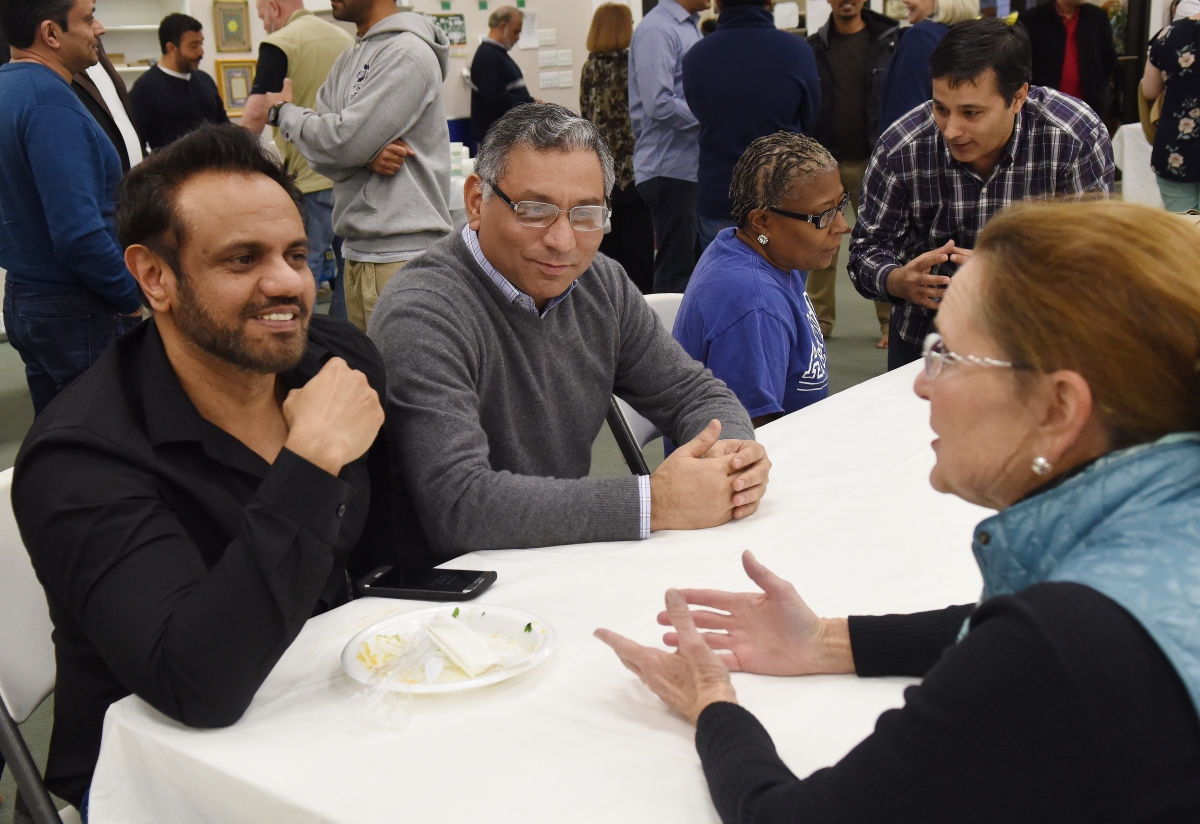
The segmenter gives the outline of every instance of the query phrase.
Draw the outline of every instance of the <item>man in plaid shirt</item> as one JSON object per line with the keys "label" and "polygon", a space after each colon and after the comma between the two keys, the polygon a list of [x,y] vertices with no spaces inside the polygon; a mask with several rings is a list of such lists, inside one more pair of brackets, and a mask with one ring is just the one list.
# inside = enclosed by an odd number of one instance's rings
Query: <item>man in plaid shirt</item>
{"label": "man in plaid shirt", "polygon": [[976,238],[990,217],[1012,202],[1025,199],[1112,193],[1115,170],[1108,132],[1096,113],[1082,102],[1051,89],[1029,86],[1032,65],[1029,38],[1021,27],[986,18],[957,24],[943,37],[930,58],[934,100],[909,112],[879,138],[865,175],[860,213],[852,235],[848,274],[864,297],[893,303],[889,334],[889,370],[918,359],[950,275],[969,257]]}

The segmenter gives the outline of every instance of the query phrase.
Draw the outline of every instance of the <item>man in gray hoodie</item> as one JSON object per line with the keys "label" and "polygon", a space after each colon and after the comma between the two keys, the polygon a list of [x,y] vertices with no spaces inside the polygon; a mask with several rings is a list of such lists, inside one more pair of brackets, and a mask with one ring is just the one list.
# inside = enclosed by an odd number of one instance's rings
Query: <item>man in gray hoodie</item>
{"label": "man in gray hoodie", "polygon": [[336,233],[344,239],[346,299],[349,319],[363,331],[384,284],[409,261],[452,230],[449,208],[450,152],[441,88],[448,71],[449,44],[445,34],[420,14],[397,11],[393,0],[331,0],[334,18],[355,23],[359,33],[354,47],[340,55],[317,97],[317,112],[291,104],[290,81],[279,94],[267,95],[268,121],[299,149],[314,170],[334,181],[333,223]]}

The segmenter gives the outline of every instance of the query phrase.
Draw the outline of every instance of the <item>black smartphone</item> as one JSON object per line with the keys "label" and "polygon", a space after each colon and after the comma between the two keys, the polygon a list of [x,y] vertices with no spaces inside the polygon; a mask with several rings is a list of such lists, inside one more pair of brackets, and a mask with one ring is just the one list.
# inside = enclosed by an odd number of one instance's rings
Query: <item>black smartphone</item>
{"label": "black smartphone", "polygon": [[484,571],[449,569],[409,569],[393,566],[381,566],[357,583],[356,588],[359,595],[364,596],[433,601],[463,601],[475,598],[497,580],[497,573],[493,571]]}

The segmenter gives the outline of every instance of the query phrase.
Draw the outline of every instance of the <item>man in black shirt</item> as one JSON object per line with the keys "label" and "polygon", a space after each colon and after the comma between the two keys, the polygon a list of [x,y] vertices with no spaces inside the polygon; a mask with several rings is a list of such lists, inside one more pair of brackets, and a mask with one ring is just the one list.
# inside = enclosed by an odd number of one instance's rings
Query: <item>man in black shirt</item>
{"label": "man in black shirt", "polygon": [[135,125],[142,139],[152,151],[159,149],[206,123],[228,123],[228,118],[215,81],[198,67],[204,55],[202,25],[198,20],[183,14],[173,13],[166,16],[160,24],[158,35],[163,57],[136,80],[130,92]]}
{"label": "man in black shirt", "polygon": [[310,616],[346,602],[350,582],[382,563],[419,563],[426,546],[406,495],[393,494],[380,400],[386,372],[371,341],[345,322],[311,315],[316,286],[308,270],[299,191],[246,129],[206,126],[140,164],[128,175],[117,220],[126,260],[155,316],[115,343],[96,365],[61,394],[35,422],[17,458],[12,495],[18,526],[46,595],[55,628],[57,692],[46,785],[76,806],[84,802],[99,751],[104,714],[109,704],[133,692],[167,716],[194,727],[219,727],[237,722],[272,668]]}
{"label": "man in black shirt", "polygon": [[[844,188],[849,191],[856,214],[864,175],[872,147],[878,134],[879,96],[882,77],[901,34],[898,22],[865,7],[866,0],[835,0],[829,20],[808,39],[816,58],[821,91],[821,107],[814,136],[837,159]],[[830,336],[836,321],[835,290],[837,259],[836,253],[829,267],[808,273],[807,289],[824,335]],[[880,347],[886,347],[890,307],[888,302],[876,302],[876,310],[881,329]]]}
{"label": "man in black shirt", "polygon": [[482,140],[490,126],[511,108],[524,103],[532,103],[536,100],[529,94],[522,72],[509,53],[518,41],[523,27],[523,13],[514,7],[502,6],[491,14],[488,21],[489,32],[479,45],[471,64],[471,133],[476,140]]}

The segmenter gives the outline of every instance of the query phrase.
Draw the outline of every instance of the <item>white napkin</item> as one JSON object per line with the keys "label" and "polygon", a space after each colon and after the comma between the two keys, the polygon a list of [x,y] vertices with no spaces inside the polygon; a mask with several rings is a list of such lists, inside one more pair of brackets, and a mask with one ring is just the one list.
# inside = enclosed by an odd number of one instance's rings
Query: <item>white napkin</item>
{"label": "white napkin", "polygon": [[474,678],[501,663],[501,659],[490,647],[485,639],[463,623],[443,613],[425,625],[425,631],[444,654],[470,677]]}

